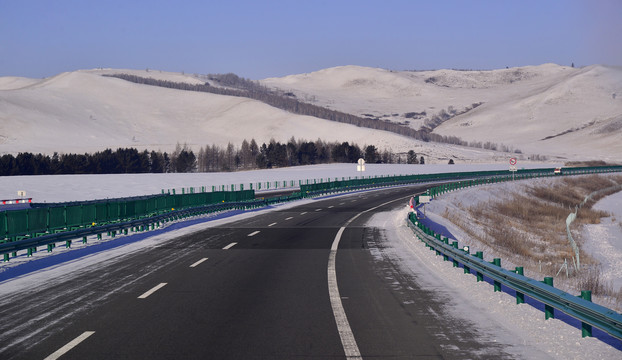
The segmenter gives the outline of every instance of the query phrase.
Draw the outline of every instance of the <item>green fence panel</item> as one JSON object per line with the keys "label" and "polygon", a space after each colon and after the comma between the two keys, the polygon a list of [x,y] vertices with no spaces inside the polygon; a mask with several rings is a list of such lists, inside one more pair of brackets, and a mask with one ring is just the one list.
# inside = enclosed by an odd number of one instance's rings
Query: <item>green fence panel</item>
{"label": "green fence panel", "polygon": [[109,202],[104,202],[106,203],[101,203],[95,204],[95,218],[94,222],[99,223],[105,223],[110,221],[108,207],[109,209]]}
{"label": "green fence panel", "polygon": [[108,217],[109,221],[117,221],[121,219],[121,207],[123,203],[124,202],[109,202],[108,205]]}
{"label": "green fence panel", "polygon": [[12,211],[8,214],[7,222],[7,226],[8,230],[10,236],[23,235],[28,233],[28,210],[16,210]]}
{"label": "green fence panel", "polygon": [[49,208],[49,229],[51,230],[62,229],[66,227],[65,212],[65,207],[63,206],[61,207],[53,207]]}
{"label": "green fence panel", "polygon": [[66,206],[66,223],[67,227],[72,227],[81,226],[82,224],[82,214],[81,205],[74,205],[70,206]]}
{"label": "green fence panel", "polygon": [[134,207],[135,213],[134,217],[141,217],[146,215],[147,211],[147,201],[145,200],[136,200],[134,201],[135,205],[135,209]]}
{"label": "green fence panel", "polygon": [[80,226],[89,225],[96,222],[97,220],[97,204],[84,204],[82,207],[82,220]]}
{"label": "green fence panel", "polygon": [[135,200],[125,201],[125,218],[130,219],[135,217],[136,215],[136,202]]}
{"label": "green fence panel", "polygon": [[48,229],[48,208],[32,208],[28,210],[28,232],[32,234],[37,233],[45,233]]}
{"label": "green fence panel", "polygon": [[146,199],[145,198],[146,209],[146,213],[149,214],[154,214],[158,212],[157,205],[157,199],[154,197]]}
{"label": "green fence panel", "polygon": [[7,213],[7,211],[0,212],[0,240],[6,238],[9,234],[9,230],[7,226]]}

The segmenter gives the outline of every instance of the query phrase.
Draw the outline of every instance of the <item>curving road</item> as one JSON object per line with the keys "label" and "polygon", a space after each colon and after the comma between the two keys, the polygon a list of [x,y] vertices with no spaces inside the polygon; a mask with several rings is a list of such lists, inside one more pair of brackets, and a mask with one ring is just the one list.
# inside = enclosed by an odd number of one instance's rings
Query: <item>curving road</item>
{"label": "curving road", "polygon": [[487,357],[510,358],[499,344],[482,342],[474,331],[459,325],[461,320],[444,317],[443,301],[401,271],[395,262],[378,254],[388,241],[378,229],[364,225],[374,213],[405,206],[409,196],[424,189],[420,185],[379,190],[310,201],[268,212],[256,212],[254,216],[183,235],[168,234],[177,238],[141,250],[105,260],[60,276],[48,277],[45,271],[32,276],[33,287],[14,291],[0,298],[0,359],[312,359],[387,358],[391,359]]}

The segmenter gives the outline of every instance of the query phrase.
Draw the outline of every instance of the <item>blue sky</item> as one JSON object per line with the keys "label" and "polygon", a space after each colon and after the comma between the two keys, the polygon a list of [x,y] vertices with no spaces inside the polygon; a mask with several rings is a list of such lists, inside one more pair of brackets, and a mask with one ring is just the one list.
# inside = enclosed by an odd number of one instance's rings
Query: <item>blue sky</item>
{"label": "blue sky", "polygon": [[490,69],[547,63],[581,66],[595,64],[622,65],[622,0],[452,1],[352,0],[258,1],[164,1],[0,0],[0,76],[48,77],[66,71],[104,67],[142,69],[146,68],[189,73],[233,73],[253,79],[307,72],[340,65],[357,65],[400,70],[420,70],[445,68],[468,69]]}

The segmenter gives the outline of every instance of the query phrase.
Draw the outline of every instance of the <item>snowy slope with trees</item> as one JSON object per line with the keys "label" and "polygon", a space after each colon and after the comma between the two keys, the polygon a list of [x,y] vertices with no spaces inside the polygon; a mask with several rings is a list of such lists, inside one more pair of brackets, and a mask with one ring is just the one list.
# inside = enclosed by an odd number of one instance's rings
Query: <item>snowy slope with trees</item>
{"label": "snowy slope with trees", "polygon": [[[285,143],[292,137],[310,141],[349,142],[360,146],[373,145],[379,149],[406,152],[413,149],[427,157],[446,159],[456,157],[464,160],[502,156],[489,151],[477,151],[476,157],[469,148],[456,148],[443,144],[429,144],[392,133],[374,130],[307,116],[293,114],[251,99],[136,84],[124,80],[100,76],[104,73],[121,73],[127,70],[94,70],[65,73],[43,80],[0,78],[0,153],[30,152],[51,154],[55,152],[91,153],[109,148],[134,147],[140,150],[160,150],[171,153],[178,143],[186,144],[197,153],[201,147],[216,145],[224,147],[231,143],[238,147],[246,140],[255,139],[259,145],[269,143],[271,139]],[[197,78],[176,74],[132,71],[143,76],[155,75],[171,81],[196,83]]]}
{"label": "snowy slope with trees", "polygon": [[580,68],[545,64],[543,65],[485,71],[438,70],[432,71],[394,71],[354,66],[335,67],[311,73],[261,80],[262,84],[292,92],[300,98],[335,109],[384,120],[407,124],[414,128],[426,127],[441,135],[457,136],[471,144],[496,143],[499,148],[518,149],[527,154],[538,154],[568,158],[615,160],[622,149],[622,68],[596,65]]}
{"label": "snowy slope with trees", "polygon": [[125,74],[171,82],[226,87],[208,75],[173,73],[151,70],[101,69],[74,71],[46,79],[0,78],[0,153],[37,152],[48,154],[73,152],[78,153],[102,151],[106,148],[133,147],[141,150],[173,152],[177,143],[186,144],[197,154],[200,148],[213,145],[240,147],[243,141],[254,139],[260,145],[274,139],[284,144],[292,138],[309,141],[347,142],[361,146],[374,145],[378,150],[404,154],[411,150],[426,157],[430,162],[445,163],[450,159],[460,162],[479,162],[504,161],[513,155],[523,159],[601,159],[613,161],[622,150],[622,69],[597,65],[579,68],[546,64],[534,66],[486,71],[437,70],[433,71],[397,71],[351,66],[331,68],[312,73],[261,80],[261,84],[292,99],[383,123],[400,124],[404,129],[423,130],[430,134],[460,138],[468,147],[421,141],[402,135],[288,112],[249,98],[180,90],[133,83],[104,75]]}

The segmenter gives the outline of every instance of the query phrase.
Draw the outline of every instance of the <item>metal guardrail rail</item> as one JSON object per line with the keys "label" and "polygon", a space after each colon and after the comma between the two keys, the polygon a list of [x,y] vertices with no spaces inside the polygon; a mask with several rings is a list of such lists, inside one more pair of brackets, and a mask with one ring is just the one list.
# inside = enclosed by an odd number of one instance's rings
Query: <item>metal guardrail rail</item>
{"label": "metal guardrail rail", "polygon": [[458,242],[456,241],[449,245],[447,240],[443,241],[421,223],[417,221],[412,212],[407,221],[408,225],[416,233],[417,237],[433,249],[461,264],[466,268],[475,270],[478,276],[483,275],[488,277],[498,284],[502,284],[516,291],[518,296],[523,294],[561,311],[583,322],[584,329],[586,324],[594,326],[617,338],[622,339],[622,315],[612,310],[579,297],[575,296],[546,284],[488,262],[464,250],[458,249]]}
{"label": "metal guardrail rail", "polygon": [[[123,231],[132,228],[151,225],[178,219],[214,212],[235,209],[244,209],[261,207],[283,201],[283,198],[274,198],[266,200],[260,199],[248,201],[234,202],[212,204],[172,211],[161,214],[128,221],[124,221],[96,226],[84,227],[74,230],[56,232],[9,242],[0,243],[0,255],[4,255],[4,260],[8,262],[10,253],[15,253],[18,251],[28,250],[29,255],[36,251],[36,247],[53,245],[58,242],[67,241],[110,232]],[[47,251],[51,251],[50,246]]]}

